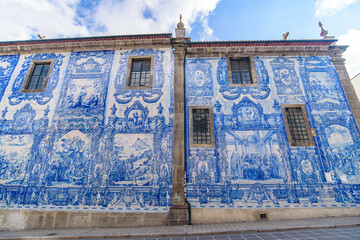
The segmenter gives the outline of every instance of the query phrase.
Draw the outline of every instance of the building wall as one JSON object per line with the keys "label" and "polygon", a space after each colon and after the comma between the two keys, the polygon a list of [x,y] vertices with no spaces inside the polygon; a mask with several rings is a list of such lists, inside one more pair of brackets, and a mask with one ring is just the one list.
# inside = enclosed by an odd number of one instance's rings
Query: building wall
{"label": "building wall", "polygon": [[[190,148],[187,138],[187,160],[186,185],[187,197],[193,212],[192,218],[199,222],[212,218],[221,221],[225,219],[242,220],[257,219],[245,217],[249,214],[242,211],[242,216],[233,218],[230,212],[223,219],[220,215],[225,213],[225,209],[252,209],[256,210],[278,208],[296,208],[351,207],[358,206],[360,200],[358,196],[360,192],[359,133],[335,69],[328,56],[294,57],[254,57],[259,87],[230,87],[229,82],[226,58],[186,58],[186,80],[187,132],[189,131],[189,106],[210,105],[213,109],[215,140],[215,148]],[[282,104],[299,104],[305,105],[311,128],[315,130],[315,147],[289,147],[281,108]],[[203,215],[206,209],[217,209],[213,215]],[[294,217],[286,213],[282,218]]]}
{"label": "building wall", "polygon": [[[146,49],[48,53],[5,56],[0,57],[0,209],[38,210],[53,211],[167,213],[171,204],[173,129],[173,56],[170,47],[160,49]],[[124,90],[128,58],[133,55],[154,55],[155,60],[153,88],[146,90]],[[41,93],[21,93],[20,90],[32,60],[56,59],[45,91]]]}
{"label": "building wall", "polygon": [[[152,46],[169,46],[157,48],[92,51],[61,51],[53,53],[25,54],[0,57],[0,222],[1,228],[15,229],[130,226],[167,224],[173,220],[178,224],[188,223],[188,209],[183,197],[183,158],[179,151],[186,154],[186,200],[191,206],[192,223],[241,221],[259,219],[259,213],[269,210],[272,219],[284,219],[305,216],[311,208],[311,217],[358,214],[359,197],[359,132],[341,84],[329,56],[301,56],[274,57],[278,52],[269,48],[263,56],[254,57],[258,87],[229,87],[227,60],[222,55],[230,49],[196,48],[185,50],[185,39],[173,39],[174,49],[170,49],[170,43],[162,40],[148,43]],[[281,108],[282,104],[304,104],[315,141],[315,147],[289,147]],[[192,148],[189,144],[189,106],[212,106],[215,140],[215,148]],[[154,81],[151,89],[124,89],[129,56],[154,56]],[[54,64],[46,90],[40,93],[21,93],[21,89],[32,60],[54,59]],[[183,108],[183,74],[185,74],[185,133],[181,114]],[[185,135],[177,134],[178,144],[173,144],[174,115],[178,121],[174,128]],[[138,46],[132,42],[121,42],[125,47],[144,46],[144,41],[139,40]],[[235,56],[242,55],[243,48],[236,48]],[[183,57],[186,51],[189,57],[185,60],[185,71],[183,71]],[[174,114],[174,86],[177,103]],[[316,50],[307,47],[305,55]],[[291,52],[298,54],[301,50],[293,48]],[[328,47],[324,48],[320,54],[328,53]],[[185,136],[185,147],[180,136]],[[264,49],[253,50],[258,54]],[[174,163],[174,185],[172,180]],[[214,210],[209,216],[208,210]],[[195,56],[212,56],[200,58]]]}

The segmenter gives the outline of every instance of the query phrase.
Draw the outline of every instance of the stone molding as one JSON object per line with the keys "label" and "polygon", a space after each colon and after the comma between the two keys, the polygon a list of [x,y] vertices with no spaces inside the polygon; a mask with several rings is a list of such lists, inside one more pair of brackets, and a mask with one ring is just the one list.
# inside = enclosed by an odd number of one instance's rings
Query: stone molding
{"label": "stone molding", "polygon": [[149,48],[171,48],[171,42],[170,38],[166,39],[146,39],[126,40],[98,41],[80,42],[54,43],[50,43],[27,45],[19,43],[19,45],[8,45],[2,46],[0,43],[0,55],[32,54],[50,52],[58,52],[87,51],[110,50],[136,49]]}
{"label": "stone molding", "polygon": [[326,56],[330,55],[332,50],[330,46],[265,46],[267,47],[261,46],[263,47],[234,47],[196,48],[187,48],[187,58],[220,57],[225,57],[230,56],[234,58],[242,57],[255,56]]}

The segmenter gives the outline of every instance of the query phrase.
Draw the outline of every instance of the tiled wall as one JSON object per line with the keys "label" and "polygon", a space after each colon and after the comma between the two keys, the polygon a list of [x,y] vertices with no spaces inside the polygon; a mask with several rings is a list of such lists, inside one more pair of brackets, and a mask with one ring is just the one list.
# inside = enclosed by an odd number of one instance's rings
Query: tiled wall
{"label": "tiled wall", "polygon": [[[171,49],[138,49],[136,50],[98,51],[6,56],[0,56],[0,208],[11,209],[102,211],[154,212],[167,212],[171,204],[173,124],[173,58]],[[153,88],[146,90],[124,90],[128,58],[132,55],[153,55],[155,59]],[[45,91],[41,93],[19,93],[32,60],[56,59]]]}
{"label": "tiled wall", "polygon": [[[187,148],[187,198],[193,208],[249,208],[357,206],[360,202],[360,149],[359,133],[336,72],[329,57],[254,57],[259,87],[229,87],[226,58],[192,58],[186,60],[186,106],[211,105],[213,109],[215,140],[215,148]],[[289,147],[280,104],[305,104],[311,127],[316,130],[315,147]],[[187,131],[189,131],[189,123],[187,119]]]}

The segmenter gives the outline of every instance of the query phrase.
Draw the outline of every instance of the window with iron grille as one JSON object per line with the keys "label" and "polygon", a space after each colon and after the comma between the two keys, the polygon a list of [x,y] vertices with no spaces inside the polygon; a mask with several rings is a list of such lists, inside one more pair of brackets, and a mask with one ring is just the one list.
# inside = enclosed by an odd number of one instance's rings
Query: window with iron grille
{"label": "window with iron grille", "polygon": [[151,64],[150,59],[145,59],[147,60],[133,60],[132,65],[130,82],[130,86],[149,86],[150,82],[150,68]]}
{"label": "window with iron grille", "polygon": [[193,109],[193,143],[196,144],[210,144],[211,142],[210,122],[209,109]]}
{"label": "window with iron grille", "polygon": [[286,128],[289,142],[291,146],[305,146],[314,145],[314,141],[311,132],[311,130],[304,105],[298,105],[294,104],[293,106],[283,106],[283,111],[285,123]]}
{"label": "window with iron grille", "polygon": [[190,147],[214,147],[214,131],[213,126],[212,111],[211,107],[204,106],[200,107],[199,106],[190,107],[190,120],[191,118],[190,125]]}
{"label": "window with iron grille", "polygon": [[39,61],[33,61],[30,65],[29,70],[25,78],[25,80],[22,87],[21,92],[40,92],[45,91],[46,86],[49,78],[51,69],[53,64],[53,60],[45,60],[47,61],[41,60],[37,60]]}
{"label": "window with iron grille", "polygon": [[151,89],[153,80],[154,56],[149,55],[151,56],[130,56],[128,62],[128,67],[127,71],[125,89]]}
{"label": "window with iron grille", "polygon": [[232,84],[252,84],[253,82],[251,76],[250,65],[249,58],[242,58],[238,59],[230,59],[230,63],[232,80]]}

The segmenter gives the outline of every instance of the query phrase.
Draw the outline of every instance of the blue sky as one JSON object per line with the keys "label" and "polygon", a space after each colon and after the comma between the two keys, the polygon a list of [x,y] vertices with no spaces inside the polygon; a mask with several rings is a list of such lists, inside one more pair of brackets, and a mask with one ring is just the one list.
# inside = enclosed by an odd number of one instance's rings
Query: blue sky
{"label": "blue sky", "polygon": [[[346,1],[317,1],[318,2],[342,2],[343,9],[336,8],[337,11],[323,8],[317,15],[315,11],[321,7],[316,7],[316,0],[303,0],[299,1],[289,0],[274,0],[228,1],[224,1],[219,1],[214,11],[212,11],[209,17],[209,25],[214,31],[214,36],[221,40],[248,40],[277,39],[282,38],[282,34],[286,32],[290,32],[289,39],[316,39],[320,38],[320,29],[318,25],[319,20],[323,23],[323,27],[330,32],[328,34],[336,37],[346,33],[348,29],[356,27],[360,30],[360,1],[352,1],[354,2],[346,6]],[[201,24],[195,23],[196,27],[190,36],[197,41],[200,37],[198,32],[201,32]]]}
{"label": "blue sky", "polygon": [[50,38],[107,35],[173,32],[180,13],[184,14],[183,19],[188,35],[193,41],[208,40],[255,40],[282,39],[282,33],[290,32],[288,39],[320,39],[319,21],[323,22],[323,27],[333,36],[339,40],[339,44],[350,46],[344,55],[350,78],[360,72],[360,13],[360,0],[234,0],[25,0],[2,0],[0,12],[0,41],[36,39],[38,33]]}

